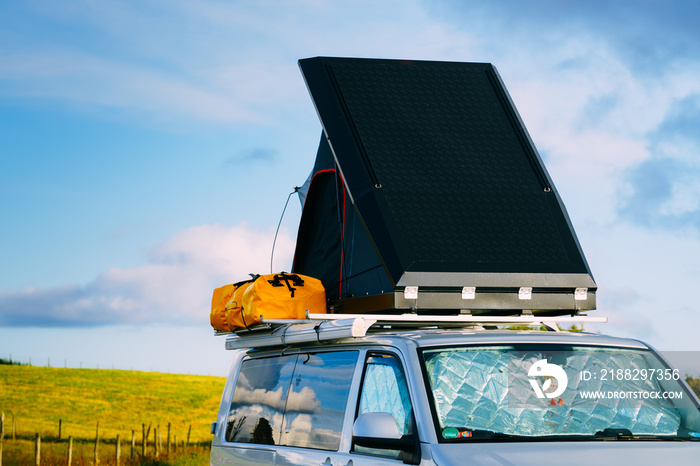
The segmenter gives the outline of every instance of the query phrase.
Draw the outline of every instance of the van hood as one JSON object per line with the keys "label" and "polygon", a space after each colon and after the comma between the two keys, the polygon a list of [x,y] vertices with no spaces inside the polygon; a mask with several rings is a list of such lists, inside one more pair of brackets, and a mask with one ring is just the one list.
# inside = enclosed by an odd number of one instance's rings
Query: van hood
{"label": "van hood", "polygon": [[434,462],[439,466],[464,465],[502,465],[537,466],[557,464],[575,465],[618,466],[622,464],[654,465],[673,464],[695,464],[700,456],[700,442],[648,441],[588,441],[584,442],[546,442],[450,444],[432,445],[431,450]]}

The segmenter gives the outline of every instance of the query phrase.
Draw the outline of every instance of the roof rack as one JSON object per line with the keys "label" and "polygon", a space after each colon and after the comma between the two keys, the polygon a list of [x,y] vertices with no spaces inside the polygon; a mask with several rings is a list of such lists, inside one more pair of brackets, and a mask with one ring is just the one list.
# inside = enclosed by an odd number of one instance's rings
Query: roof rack
{"label": "roof rack", "polygon": [[262,320],[260,325],[236,332],[228,336],[225,349],[257,348],[354,338],[364,337],[371,328],[457,328],[511,326],[544,326],[547,330],[558,331],[557,323],[607,323],[607,317],[591,317],[583,315],[550,317],[530,315],[506,316],[429,316],[412,314],[390,315],[307,314],[308,320],[282,320],[272,319]]}

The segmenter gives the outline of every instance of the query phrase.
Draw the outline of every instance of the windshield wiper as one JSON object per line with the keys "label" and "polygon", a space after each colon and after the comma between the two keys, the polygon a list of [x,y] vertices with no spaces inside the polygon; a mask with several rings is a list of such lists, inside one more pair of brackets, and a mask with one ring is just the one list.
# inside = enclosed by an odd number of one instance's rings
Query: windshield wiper
{"label": "windshield wiper", "polygon": [[469,430],[470,435],[461,437],[459,440],[465,441],[474,440],[482,441],[484,440],[491,441],[515,441],[528,440],[532,437],[504,433],[487,430]]}
{"label": "windshield wiper", "polygon": [[668,441],[693,441],[694,439],[688,436],[650,434],[633,434],[629,429],[621,428],[608,428],[597,432],[592,438],[596,439],[629,441],[645,441],[649,440]]}
{"label": "windshield wiper", "polygon": [[597,431],[595,434],[595,437],[600,438],[608,438],[612,440],[624,440],[633,438],[633,433],[629,429],[621,428],[607,428],[601,431]]}
{"label": "windshield wiper", "polygon": [[454,439],[454,441],[463,442],[472,440],[477,441],[510,442],[554,442],[577,441],[677,441],[685,442],[691,441],[700,441],[700,437],[696,437],[689,435],[685,435],[633,434],[629,429],[619,428],[607,428],[594,434],[554,435],[529,436],[501,433],[488,430],[469,430],[470,435]]}
{"label": "windshield wiper", "polygon": [[623,428],[607,428],[592,434],[546,435],[522,435],[510,434],[488,430],[471,429],[463,430],[460,436],[448,440],[458,442],[478,441],[476,442],[555,442],[578,441],[676,441],[687,442],[700,441],[700,435],[680,432],[673,435],[649,434],[634,434],[629,429]]}

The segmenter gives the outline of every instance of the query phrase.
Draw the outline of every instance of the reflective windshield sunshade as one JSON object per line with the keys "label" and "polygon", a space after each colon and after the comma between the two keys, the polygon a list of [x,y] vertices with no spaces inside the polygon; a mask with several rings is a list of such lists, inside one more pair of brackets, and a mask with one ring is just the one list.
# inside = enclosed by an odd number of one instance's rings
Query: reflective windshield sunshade
{"label": "reflective windshield sunshade", "polygon": [[432,395],[432,403],[439,433],[444,440],[480,438],[501,434],[532,437],[553,436],[677,436],[695,438],[691,433],[700,431],[700,411],[691,396],[679,382],[682,374],[667,367],[650,351],[603,347],[526,344],[528,345],[461,347],[423,350],[424,368]]}

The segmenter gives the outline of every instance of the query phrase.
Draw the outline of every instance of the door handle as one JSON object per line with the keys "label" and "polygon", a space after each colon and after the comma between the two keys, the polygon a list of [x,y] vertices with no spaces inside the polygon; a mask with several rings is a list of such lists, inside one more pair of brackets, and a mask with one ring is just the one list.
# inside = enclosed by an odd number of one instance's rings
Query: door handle
{"label": "door handle", "polygon": [[[322,466],[333,466],[332,462],[330,457],[327,457],[325,461],[320,465]],[[351,458],[346,464],[345,466],[353,466],[353,462]]]}

